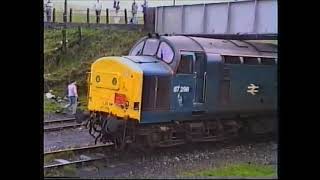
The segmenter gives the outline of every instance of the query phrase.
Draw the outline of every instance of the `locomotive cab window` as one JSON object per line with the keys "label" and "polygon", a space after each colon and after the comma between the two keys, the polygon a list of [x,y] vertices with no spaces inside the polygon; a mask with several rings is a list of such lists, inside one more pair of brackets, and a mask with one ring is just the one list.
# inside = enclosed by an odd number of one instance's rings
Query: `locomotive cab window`
{"label": "locomotive cab window", "polygon": [[142,51],[144,43],[144,41],[141,42],[137,45],[131,50],[130,55],[135,56],[140,55]]}
{"label": "locomotive cab window", "polygon": [[227,64],[241,64],[241,62],[240,57],[236,56],[224,56],[224,63]]}
{"label": "locomotive cab window", "polygon": [[261,64],[268,65],[275,65],[276,63],[276,59],[274,58],[261,58]]}
{"label": "locomotive cab window", "polygon": [[154,56],[156,54],[159,44],[159,40],[157,39],[148,39],[147,41],[146,39],[145,45],[143,49],[143,55],[149,55]]}
{"label": "locomotive cab window", "polygon": [[178,74],[192,74],[193,72],[193,56],[191,55],[182,54],[181,57],[181,58],[177,71]]}
{"label": "locomotive cab window", "polygon": [[253,65],[259,65],[259,61],[257,57],[243,57],[243,62],[244,64]]}
{"label": "locomotive cab window", "polygon": [[172,49],[167,43],[163,42],[161,42],[161,43],[158,50],[157,54],[157,58],[161,59],[162,60],[167,63],[171,63],[173,59],[174,55],[174,51]]}

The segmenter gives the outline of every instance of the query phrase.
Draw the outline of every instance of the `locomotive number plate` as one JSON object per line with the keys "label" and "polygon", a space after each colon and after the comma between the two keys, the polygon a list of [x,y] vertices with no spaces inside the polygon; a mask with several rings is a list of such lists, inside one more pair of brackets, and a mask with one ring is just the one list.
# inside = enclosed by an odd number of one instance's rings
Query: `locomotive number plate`
{"label": "locomotive number plate", "polygon": [[187,86],[175,86],[173,90],[173,92],[176,92],[174,93],[179,92],[189,92],[189,87]]}

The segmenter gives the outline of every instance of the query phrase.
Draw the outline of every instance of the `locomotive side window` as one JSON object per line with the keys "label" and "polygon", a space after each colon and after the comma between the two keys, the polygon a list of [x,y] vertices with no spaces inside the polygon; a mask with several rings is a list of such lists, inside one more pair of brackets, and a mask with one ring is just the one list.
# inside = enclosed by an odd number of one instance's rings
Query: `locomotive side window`
{"label": "locomotive side window", "polygon": [[243,57],[244,64],[253,65],[259,65],[259,61],[257,57]]}
{"label": "locomotive side window", "polygon": [[162,41],[159,47],[158,53],[157,54],[157,58],[159,58],[166,62],[167,63],[171,63],[173,59],[174,55],[174,53],[172,49],[167,43],[163,42]]}
{"label": "locomotive side window", "polygon": [[261,58],[261,63],[265,65],[275,65],[276,63],[276,62],[275,58]]}
{"label": "locomotive side window", "polygon": [[240,57],[236,56],[224,56],[224,63],[227,64],[241,64],[241,62]]}
{"label": "locomotive side window", "polygon": [[181,58],[179,66],[178,65],[177,73],[182,74],[192,74],[193,72],[193,56],[191,55],[181,55]]}
{"label": "locomotive side window", "polygon": [[159,40],[157,39],[150,39],[146,40],[146,41],[143,51],[143,55],[150,55],[152,56],[156,54],[159,44]]}
{"label": "locomotive side window", "polygon": [[136,46],[134,48],[131,52],[130,55],[135,56],[140,55],[141,54],[144,43],[144,41],[140,43]]}

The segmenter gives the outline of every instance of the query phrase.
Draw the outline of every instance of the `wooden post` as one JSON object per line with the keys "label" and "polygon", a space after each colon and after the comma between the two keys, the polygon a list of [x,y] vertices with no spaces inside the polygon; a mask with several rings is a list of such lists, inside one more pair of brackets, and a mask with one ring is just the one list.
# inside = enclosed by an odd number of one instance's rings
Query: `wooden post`
{"label": "wooden post", "polygon": [[70,8],[70,24],[72,21],[72,8]]}
{"label": "wooden post", "polygon": [[79,37],[79,44],[81,44],[82,38],[82,30],[81,26],[78,27]]}
{"label": "wooden post", "polygon": [[87,8],[87,23],[90,23],[89,8]]}
{"label": "wooden post", "polygon": [[64,7],[63,21],[65,24],[67,21],[67,0],[65,0]]}
{"label": "wooden post", "polygon": [[125,24],[128,24],[127,19],[127,9],[124,10],[125,16]]}
{"label": "wooden post", "polygon": [[66,52],[67,50],[67,40],[66,33],[66,29],[62,29],[62,41],[63,51]]}
{"label": "wooden post", "polygon": [[55,8],[53,8],[53,13],[52,17],[53,19],[52,18],[53,21],[51,22],[55,23]]}
{"label": "wooden post", "polygon": [[109,11],[107,7],[106,12],[106,24],[109,24]]}

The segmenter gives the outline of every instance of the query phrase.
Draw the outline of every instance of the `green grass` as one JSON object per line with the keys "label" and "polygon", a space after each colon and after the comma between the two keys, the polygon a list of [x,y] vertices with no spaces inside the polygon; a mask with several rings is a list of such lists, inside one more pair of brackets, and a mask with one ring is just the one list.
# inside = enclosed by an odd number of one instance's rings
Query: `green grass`
{"label": "green grass", "polygon": [[65,152],[61,152],[54,154],[49,154],[44,156],[44,162],[45,164],[50,162],[54,160],[55,159],[70,159],[75,157],[75,155],[72,151],[69,151]]}
{"label": "green grass", "polygon": [[[69,166],[65,166],[62,168],[46,170],[44,171],[44,175],[45,177],[60,176],[74,176],[76,173],[76,166],[74,165],[67,165]],[[71,159],[75,158],[75,154],[73,152],[69,151],[67,152],[63,152],[55,154],[52,154],[44,156],[44,164],[46,164],[53,161],[55,159]]]}
{"label": "green grass", "polygon": [[53,113],[57,110],[60,110],[62,107],[57,103],[53,101],[48,100],[45,96],[44,98],[44,113]]}
{"label": "green grass", "polygon": [[228,165],[223,167],[193,172],[187,172],[182,174],[182,176],[191,177],[276,177],[277,173],[275,168],[271,166],[254,164],[234,164],[232,165]]}
{"label": "green grass", "polygon": [[80,98],[79,96],[78,102],[80,102],[80,105],[76,108],[82,110],[83,111],[87,110],[87,97],[85,96],[81,96]]}
{"label": "green grass", "polygon": [[65,166],[62,168],[55,169],[49,170],[45,170],[44,173],[44,177],[72,177],[76,175],[76,166],[74,165],[67,165],[69,166]]}

